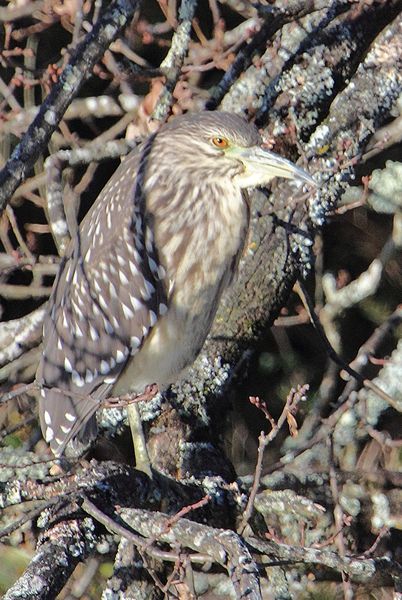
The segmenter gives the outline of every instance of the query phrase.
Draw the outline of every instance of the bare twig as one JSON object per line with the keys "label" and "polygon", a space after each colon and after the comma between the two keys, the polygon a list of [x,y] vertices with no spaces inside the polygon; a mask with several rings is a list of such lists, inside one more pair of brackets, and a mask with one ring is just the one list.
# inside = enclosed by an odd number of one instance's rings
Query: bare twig
{"label": "bare twig", "polygon": [[298,285],[300,289],[299,294],[306,308],[309,312],[310,318],[326,349],[329,357],[337,364],[343,368],[346,372],[364,386],[372,391],[396,410],[400,412],[401,409],[398,402],[397,402],[390,396],[370,380],[364,378],[348,364],[343,361],[335,351],[329,341],[320,322],[318,317],[315,312],[313,304],[303,283],[299,280]]}
{"label": "bare twig", "polygon": [[117,36],[119,32],[129,21],[137,6],[137,0],[115,0],[85,39],[77,48],[70,61],[65,68],[58,82],[53,88],[47,99],[42,106],[38,114],[4,168],[0,173],[0,213],[4,210],[7,202],[22,181],[45,147],[71,101],[78,92],[82,84],[90,74],[93,67],[102,56],[107,47]]}
{"label": "bare twig", "polygon": [[185,58],[190,40],[191,29],[191,25],[197,5],[198,0],[183,0],[180,5],[179,18],[179,24],[173,36],[170,50],[161,64],[161,69],[167,79],[161,96],[153,113],[153,118],[157,120],[164,120],[168,115],[173,97],[173,91],[180,74],[182,65]]}
{"label": "bare twig", "polygon": [[27,393],[31,393],[37,390],[38,386],[34,383],[29,384],[21,385],[15,389],[9,392],[2,394],[0,398],[0,403],[2,404],[7,402],[22,395]]}
{"label": "bare twig", "polygon": [[286,421],[289,421],[289,416],[295,412],[300,401],[305,399],[305,394],[309,388],[308,384],[303,386],[299,386],[298,390],[291,389],[287,397],[285,405],[279,418],[276,424],[269,413],[265,403],[258,398],[250,398],[253,404],[256,404],[264,413],[271,425],[271,430],[269,434],[262,432],[259,437],[258,454],[253,483],[248,500],[244,515],[238,530],[240,534],[243,534],[253,511],[255,498],[259,488],[262,470],[264,451],[268,444],[272,442]]}
{"label": "bare twig", "polygon": [[227,570],[235,589],[237,598],[261,599],[260,589],[257,576],[257,567],[251,556],[245,543],[237,534],[228,530],[224,531],[191,521],[183,518],[172,526],[168,526],[169,518],[161,513],[154,513],[122,508],[117,512],[126,523],[143,536],[152,538],[171,544],[178,544],[183,547],[187,547],[197,551],[201,551],[204,555],[209,555],[212,560],[223,566]]}

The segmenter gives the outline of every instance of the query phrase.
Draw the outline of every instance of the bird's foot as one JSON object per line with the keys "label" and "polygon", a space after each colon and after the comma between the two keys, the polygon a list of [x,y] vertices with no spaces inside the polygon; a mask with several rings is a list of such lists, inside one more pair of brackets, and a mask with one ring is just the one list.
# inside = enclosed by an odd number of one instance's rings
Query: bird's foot
{"label": "bird's foot", "polygon": [[146,386],[143,393],[137,395],[133,394],[125,394],[121,396],[108,398],[103,401],[103,407],[108,408],[125,407],[131,404],[140,402],[141,401],[148,401],[152,399],[156,396],[159,391],[158,385],[154,383]]}
{"label": "bird's foot", "polygon": [[152,399],[159,393],[159,389],[157,384],[153,383],[146,386],[143,393],[136,396],[132,398],[128,401],[128,404],[135,402],[136,403],[142,401],[148,401]]}

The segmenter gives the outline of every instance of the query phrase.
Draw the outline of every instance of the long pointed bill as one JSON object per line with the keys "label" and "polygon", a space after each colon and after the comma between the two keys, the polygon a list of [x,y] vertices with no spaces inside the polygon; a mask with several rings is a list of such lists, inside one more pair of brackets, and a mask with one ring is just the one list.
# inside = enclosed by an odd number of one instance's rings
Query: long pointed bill
{"label": "long pointed bill", "polygon": [[270,151],[259,148],[252,148],[249,159],[251,165],[258,170],[266,171],[273,176],[291,179],[299,179],[308,183],[316,185],[315,181],[307,172],[300,168],[290,161]]}
{"label": "long pointed bill", "polygon": [[312,185],[317,186],[315,180],[305,171],[294,164],[290,161],[274,153],[259,147],[253,147],[249,148],[231,148],[227,153],[242,161],[247,171],[239,179],[243,179],[243,183],[250,182],[248,185],[263,185],[267,183],[275,177],[279,177],[304,181]]}

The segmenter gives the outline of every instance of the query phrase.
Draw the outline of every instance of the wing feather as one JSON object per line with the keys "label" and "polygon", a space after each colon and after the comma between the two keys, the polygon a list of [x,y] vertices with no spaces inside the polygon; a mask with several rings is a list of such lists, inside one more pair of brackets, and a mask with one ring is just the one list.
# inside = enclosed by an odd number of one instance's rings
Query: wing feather
{"label": "wing feather", "polygon": [[77,437],[82,441],[88,441],[96,435],[96,424],[94,414],[100,403],[110,392],[120,373],[134,354],[138,352],[157,321],[158,314],[167,307],[167,296],[162,277],[164,270],[160,264],[150,217],[146,212],[146,200],[143,196],[141,181],[147,153],[134,150],[122,163],[100,195],[71,242],[60,269],[49,303],[49,314],[44,326],[43,352],[37,375],[37,381],[41,387],[40,404],[40,417],[43,434],[56,455],[60,455],[69,441]]}

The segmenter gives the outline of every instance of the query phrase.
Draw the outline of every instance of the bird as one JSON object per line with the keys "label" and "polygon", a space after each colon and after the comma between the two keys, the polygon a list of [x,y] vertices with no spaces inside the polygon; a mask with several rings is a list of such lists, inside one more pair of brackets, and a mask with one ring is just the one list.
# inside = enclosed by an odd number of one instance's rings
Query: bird
{"label": "bird", "polygon": [[265,186],[276,176],[314,184],[314,179],[305,171],[286,159],[264,148],[262,139],[256,127],[235,113],[202,111],[177,116],[166,123],[124,158],[74,233],[65,253],[55,280],[43,329],[43,349],[36,377],[39,392],[39,417],[44,438],[56,457],[60,457],[71,443],[89,445],[97,435],[96,410],[107,397],[143,393],[151,383],[161,391],[180,379],[198,355],[209,332],[223,292],[233,281],[247,241],[250,219],[250,204],[248,189]]}

